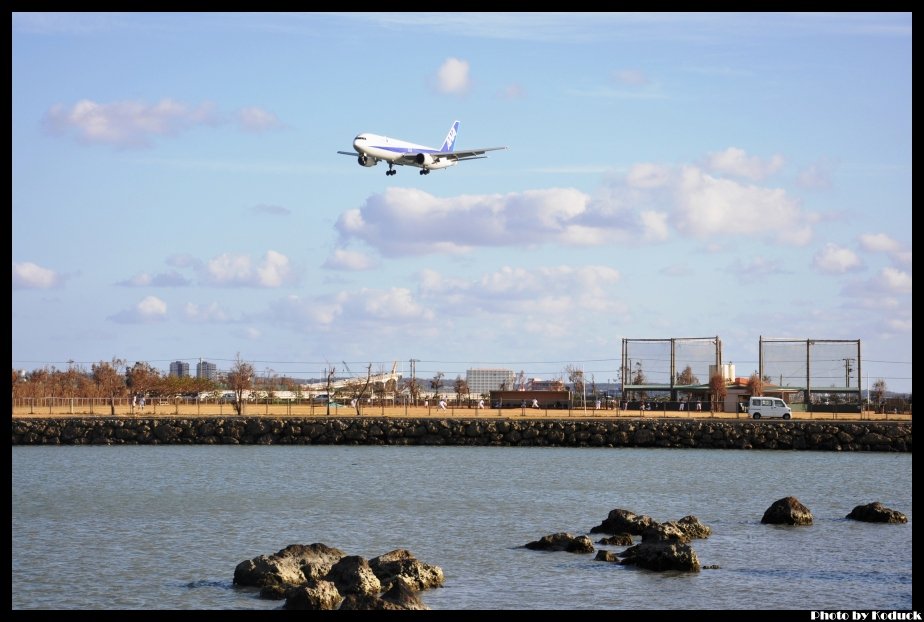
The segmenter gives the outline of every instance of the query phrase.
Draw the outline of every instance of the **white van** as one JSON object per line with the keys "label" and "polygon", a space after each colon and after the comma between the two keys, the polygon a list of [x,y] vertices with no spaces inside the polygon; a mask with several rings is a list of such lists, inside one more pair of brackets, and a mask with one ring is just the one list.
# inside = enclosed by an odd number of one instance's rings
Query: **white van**
{"label": "white van", "polygon": [[749,415],[754,419],[759,419],[763,417],[778,417],[787,420],[791,418],[791,409],[782,399],[769,397],[752,396],[749,400],[748,409]]}

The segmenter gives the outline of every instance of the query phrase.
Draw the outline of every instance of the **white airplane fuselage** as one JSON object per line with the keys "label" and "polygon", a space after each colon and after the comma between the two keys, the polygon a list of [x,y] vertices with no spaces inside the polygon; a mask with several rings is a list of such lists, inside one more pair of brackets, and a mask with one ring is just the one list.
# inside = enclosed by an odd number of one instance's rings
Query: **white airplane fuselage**
{"label": "white airplane fuselage", "polygon": [[374,167],[380,160],[388,163],[387,176],[395,175],[394,165],[419,167],[421,175],[427,175],[432,170],[447,168],[455,165],[460,161],[485,158],[485,152],[506,149],[506,147],[491,147],[460,150],[454,149],[460,123],[457,119],[450,128],[442,145],[439,149],[371,133],[359,133],[352,142],[355,152],[337,151],[338,154],[356,157],[359,164],[364,167]]}
{"label": "white airplane fuselage", "polygon": [[[459,160],[431,156],[432,153],[438,153],[439,149],[370,133],[360,133],[353,141],[354,148],[360,156],[360,163],[366,166],[373,166],[380,160],[393,163],[399,160],[403,160],[402,164],[430,170],[445,168],[457,164]],[[412,161],[408,161],[407,155],[417,155]]]}

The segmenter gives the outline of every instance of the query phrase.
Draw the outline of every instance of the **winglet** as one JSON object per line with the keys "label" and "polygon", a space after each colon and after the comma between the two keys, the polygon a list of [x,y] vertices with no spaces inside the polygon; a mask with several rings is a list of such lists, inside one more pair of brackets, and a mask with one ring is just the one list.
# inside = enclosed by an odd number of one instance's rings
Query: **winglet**
{"label": "winglet", "polygon": [[440,149],[440,152],[449,152],[453,150],[460,123],[460,120],[455,120],[446,137]]}

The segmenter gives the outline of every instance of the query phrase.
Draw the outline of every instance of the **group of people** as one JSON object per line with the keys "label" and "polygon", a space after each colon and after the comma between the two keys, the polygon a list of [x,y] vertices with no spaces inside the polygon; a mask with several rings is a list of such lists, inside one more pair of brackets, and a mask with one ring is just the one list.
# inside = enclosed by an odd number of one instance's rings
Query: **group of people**
{"label": "group of people", "polygon": [[132,395],[132,408],[133,412],[137,406],[139,408],[139,412],[144,412],[145,400],[144,394],[139,397],[138,395]]}

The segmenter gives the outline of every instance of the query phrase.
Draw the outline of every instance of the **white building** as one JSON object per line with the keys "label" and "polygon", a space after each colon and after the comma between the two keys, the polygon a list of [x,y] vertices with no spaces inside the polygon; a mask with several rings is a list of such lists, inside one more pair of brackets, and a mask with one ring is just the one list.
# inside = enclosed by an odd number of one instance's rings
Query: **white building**
{"label": "white building", "polygon": [[486,394],[493,390],[512,389],[515,381],[515,374],[513,370],[505,369],[470,369],[466,371],[466,381],[471,395],[479,395]]}

